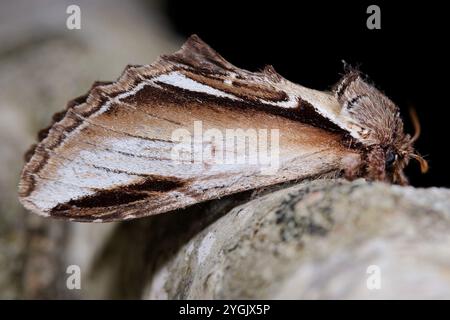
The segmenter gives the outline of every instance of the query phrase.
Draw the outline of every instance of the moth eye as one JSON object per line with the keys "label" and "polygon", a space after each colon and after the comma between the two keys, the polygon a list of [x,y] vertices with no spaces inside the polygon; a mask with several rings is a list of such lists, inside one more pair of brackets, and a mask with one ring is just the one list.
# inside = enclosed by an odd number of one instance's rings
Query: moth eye
{"label": "moth eye", "polygon": [[398,155],[394,152],[390,150],[386,152],[385,165],[387,169],[388,169],[392,168],[393,163],[394,164],[398,157]]}

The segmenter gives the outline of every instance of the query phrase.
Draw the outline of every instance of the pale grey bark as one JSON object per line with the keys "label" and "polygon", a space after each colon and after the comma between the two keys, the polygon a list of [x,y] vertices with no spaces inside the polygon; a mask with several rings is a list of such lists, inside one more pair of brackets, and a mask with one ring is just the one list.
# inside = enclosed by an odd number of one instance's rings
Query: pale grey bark
{"label": "pale grey bark", "polygon": [[[450,298],[450,190],[437,188],[419,189],[358,181],[353,182],[326,180],[317,180],[272,193],[235,208],[206,228],[182,246],[175,256],[160,267],[144,292],[143,298],[174,298],[201,299],[206,298],[323,299],[422,298]],[[373,275],[372,270],[367,268],[373,265],[377,266],[381,281],[379,290],[367,285]]]}

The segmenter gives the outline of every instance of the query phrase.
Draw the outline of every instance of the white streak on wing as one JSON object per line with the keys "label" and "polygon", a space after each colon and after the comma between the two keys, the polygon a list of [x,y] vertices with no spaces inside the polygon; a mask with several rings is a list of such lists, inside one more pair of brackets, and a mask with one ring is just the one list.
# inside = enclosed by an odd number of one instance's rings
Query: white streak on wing
{"label": "white streak on wing", "polygon": [[360,139],[360,135],[350,125],[349,119],[346,119],[341,115],[334,110],[332,106],[334,102],[330,97],[325,97],[326,93],[318,92],[314,90],[302,87],[302,92],[300,94],[296,93],[288,93],[289,100],[285,101],[275,102],[259,99],[260,102],[278,107],[289,109],[298,107],[298,97],[305,101],[311,104],[316,111],[318,113],[332,122],[341,128],[349,132],[355,139]]}
{"label": "white streak on wing", "polygon": [[318,113],[332,122],[341,128],[349,132],[352,137],[361,141],[361,137],[356,128],[352,124],[350,119],[341,113],[342,108],[336,99],[331,94],[307,88],[296,84],[294,88],[290,85],[286,84],[285,88],[281,87],[280,89],[285,91],[289,95],[289,100],[281,102],[275,103],[276,106],[287,108],[294,108],[298,106],[297,99],[299,98],[311,104]]}
{"label": "white streak on wing", "polygon": [[317,104],[312,104],[317,112],[341,128],[349,132],[352,137],[356,139],[361,140],[361,136],[360,135],[351,125],[350,119],[346,119],[346,118],[339,115],[331,114],[328,109],[316,103]]}
{"label": "white streak on wing", "polygon": [[191,91],[209,94],[214,96],[227,98],[235,100],[242,100],[232,95],[211,87],[195,81],[178,72],[171,72],[168,74],[164,74],[157,77],[151,80],[155,82],[160,82],[174,86]]}
{"label": "white streak on wing", "polygon": [[138,156],[157,157],[161,157],[162,152],[168,153],[172,150],[173,146],[172,142],[168,142],[153,140],[148,140],[124,136],[123,138],[109,138],[103,140],[104,146],[112,150],[126,152]]}
{"label": "white streak on wing", "polygon": [[[95,165],[95,166],[108,168],[112,170],[116,170],[125,171],[136,174],[161,174],[171,172],[175,172],[177,164],[170,161],[155,160],[138,157],[130,157],[126,155],[114,153],[104,150],[82,150],[77,157],[77,160],[84,162],[86,170],[95,170],[89,165]],[[86,180],[88,183],[94,183],[90,181]]]}
{"label": "white streak on wing", "polygon": [[[299,97],[312,105],[317,112],[341,128],[349,132],[351,136],[361,141],[361,137],[355,128],[352,127],[350,120],[341,113],[342,108],[334,96],[328,93],[311,89],[298,85],[286,84],[284,89],[283,87],[279,88],[290,92],[287,92],[290,97],[289,101],[280,103],[276,104],[282,108],[284,103],[286,104],[284,107],[293,107],[297,106],[297,97]],[[295,100],[293,104],[289,106],[288,102]]]}
{"label": "white streak on wing", "polygon": [[[131,157],[126,155],[115,153],[105,150],[95,150],[88,149],[80,151],[77,157],[77,164],[72,164],[73,167],[80,167],[80,163],[87,170],[96,170],[92,166],[104,167],[113,170],[125,171],[136,174],[143,174],[166,175],[185,177],[202,175],[206,173],[223,172],[230,172],[238,170],[244,170],[249,166],[245,164],[234,164],[218,163],[212,162],[207,159],[195,161],[193,164],[189,161],[184,162],[175,161],[170,158],[170,153],[161,153],[158,155],[162,158],[167,157],[167,160],[162,160],[137,157]],[[209,164],[205,168],[205,162]],[[81,185],[84,186],[93,187],[89,185]]]}
{"label": "white streak on wing", "polygon": [[[132,176],[122,173],[108,172],[104,170],[81,165],[73,162],[67,162],[57,170],[56,177],[67,182],[68,184],[60,184],[48,182],[40,184],[37,187],[29,198],[37,207],[44,211],[49,210],[59,204],[68,202],[70,200],[91,195],[96,192],[85,188],[109,188],[120,185],[125,185],[131,183],[137,179],[137,176]],[[80,188],[68,185],[71,183],[78,184]]]}
{"label": "white streak on wing", "polygon": [[[245,171],[246,165],[237,165],[215,164],[206,169],[203,163],[190,163],[182,164],[172,161],[153,160],[139,157],[133,157],[105,150],[84,149],[79,151],[74,161],[67,159],[60,164],[52,179],[64,181],[66,183],[55,183],[51,180],[39,183],[33,192],[27,199],[42,211],[48,211],[59,204],[94,194],[96,192],[91,188],[102,189],[107,189],[136,182],[140,177],[121,172],[117,170],[138,174],[171,175],[181,177],[201,176],[201,174],[218,172]],[[127,145],[132,152],[143,153],[142,148],[146,147],[147,140],[140,143],[134,138],[124,138],[118,146],[116,139],[111,140],[106,138],[104,142],[108,145],[115,145],[118,150]],[[107,171],[99,167],[108,168],[115,171]],[[161,158],[170,154],[160,154]]]}
{"label": "white streak on wing", "polygon": [[297,95],[293,94],[288,94],[289,99],[286,101],[281,101],[277,102],[262,100],[264,99],[259,99],[259,101],[265,104],[267,104],[283,108],[287,108],[288,109],[292,108],[296,108],[298,104],[297,99]]}

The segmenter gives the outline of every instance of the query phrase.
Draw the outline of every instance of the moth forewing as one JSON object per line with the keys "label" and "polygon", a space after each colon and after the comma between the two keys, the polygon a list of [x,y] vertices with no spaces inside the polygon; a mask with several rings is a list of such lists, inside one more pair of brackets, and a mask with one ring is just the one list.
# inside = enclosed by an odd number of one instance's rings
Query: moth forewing
{"label": "moth forewing", "polygon": [[[168,211],[203,201],[242,191],[342,170],[341,159],[350,152],[340,143],[340,136],[281,116],[269,114],[264,111],[224,106],[224,102],[209,102],[207,107],[192,101],[183,105],[184,119],[180,119],[180,104],[164,101],[164,109],[152,108],[157,118],[143,117],[137,121],[132,118],[129,109],[118,106],[113,115],[123,120],[115,122],[114,131],[108,130],[109,115],[99,115],[77,135],[68,136],[62,145],[53,151],[48,162],[39,172],[40,178],[32,193],[22,199],[25,206],[51,216],[68,217],[83,221],[98,220],[106,221],[126,219]],[[169,136],[170,132],[176,133],[180,129],[185,130],[189,139],[187,156],[184,141],[175,136]],[[265,144],[265,148],[256,149],[257,154],[261,153],[259,159],[253,160],[249,151],[250,143],[259,147]],[[213,138],[207,134],[212,128],[222,134]],[[266,133],[251,136],[252,130]],[[237,139],[245,139],[247,143],[238,143]],[[179,151],[178,158],[173,156],[174,150]],[[151,108],[151,105],[145,106],[140,102],[142,108]],[[269,141],[274,136],[280,141]],[[268,161],[260,159],[265,154]],[[197,148],[202,154],[193,153]],[[229,144],[230,138],[237,141]],[[279,132],[278,136],[270,133]]]}
{"label": "moth forewing", "polygon": [[358,145],[360,132],[351,128],[352,123],[343,117],[341,104],[333,94],[309,89],[289,82],[269,67],[260,72],[251,72],[234,67],[198,38],[193,35],[176,54],[162,57],[152,65],[128,66],[118,81],[111,83],[96,83],[87,95],[70,102],[64,112],[57,115],[49,129],[41,132],[40,140],[23,170],[19,187],[20,200],[26,208],[41,215],[68,218],[80,221],[109,221],[130,219],[161,213],[239,192],[290,181],[299,180],[330,174],[355,177],[363,174],[361,167],[365,157]]}

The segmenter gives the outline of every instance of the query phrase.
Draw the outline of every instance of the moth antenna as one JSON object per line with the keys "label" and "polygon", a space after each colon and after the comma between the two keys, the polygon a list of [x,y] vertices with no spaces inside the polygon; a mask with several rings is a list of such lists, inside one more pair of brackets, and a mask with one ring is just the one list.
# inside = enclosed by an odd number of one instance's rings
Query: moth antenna
{"label": "moth antenna", "polygon": [[421,133],[421,128],[419,119],[416,111],[415,108],[411,107],[409,110],[410,116],[414,127],[414,131],[415,131],[413,136],[410,140],[410,144],[413,144],[419,137]]}
{"label": "moth antenna", "polygon": [[[419,119],[416,110],[412,106],[409,110],[410,115],[414,128],[414,134],[409,143],[412,145],[419,137],[421,133],[421,128]],[[422,174],[427,172],[429,168],[428,163],[422,156],[415,154],[411,154],[412,158],[419,162]]]}
{"label": "moth antenna", "polygon": [[415,154],[411,154],[410,156],[414,159],[419,162],[421,170],[421,173],[425,173],[427,172],[429,168],[428,163],[422,156]]}

